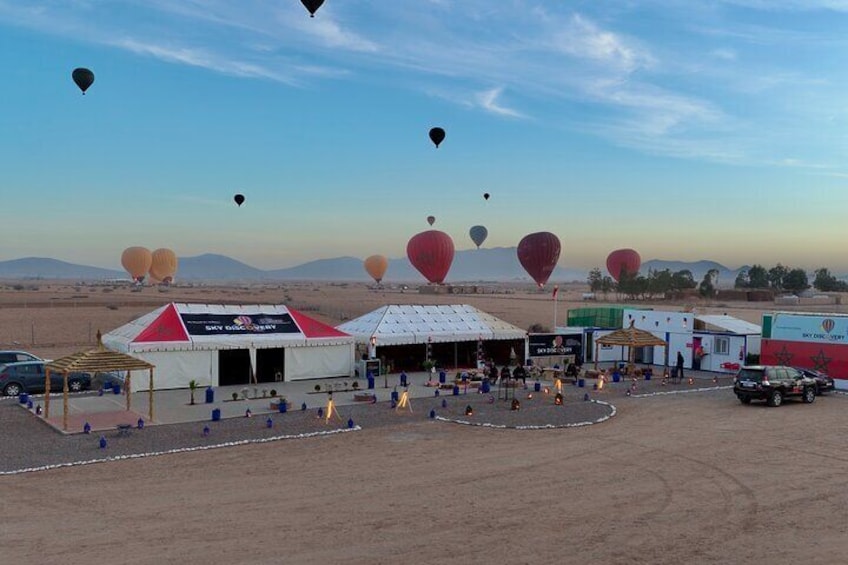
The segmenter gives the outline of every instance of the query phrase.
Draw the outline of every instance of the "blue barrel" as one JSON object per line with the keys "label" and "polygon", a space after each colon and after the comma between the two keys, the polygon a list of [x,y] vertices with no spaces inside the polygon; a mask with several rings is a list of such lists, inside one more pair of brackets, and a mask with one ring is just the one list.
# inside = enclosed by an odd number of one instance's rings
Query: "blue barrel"
{"label": "blue barrel", "polygon": [[650,372],[645,372],[644,375],[644,379],[647,381],[651,380],[652,376]]}
{"label": "blue barrel", "polygon": [[446,372],[443,370],[439,372],[439,383],[443,384],[444,383],[446,382]]}
{"label": "blue barrel", "polygon": [[29,401],[29,397],[27,393],[23,392],[19,394],[19,403],[21,404],[25,404]]}
{"label": "blue barrel", "polygon": [[119,395],[121,392],[121,387],[120,383],[114,383],[112,387],[113,392],[115,395]]}
{"label": "blue barrel", "polygon": [[396,402],[399,400],[399,396],[397,391],[392,391],[391,394],[391,400]]}
{"label": "blue barrel", "polygon": [[286,413],[287,411],[287,402],[281,399],[279,403],[278,404],[278,409],[279,413]]}
{"label": "blue barrel", "polygon": [[541,386],[540,382],[536,381],[534,385],[534,391],[536,392],[540,392],[541,390]]}
{"label": "blue barrel", "polygon": [[367,378],[367,389],[374,389],[375,387],[375,380],[373,374],[369,372]]}
{"label": "blue barrel", "polygon": [[583,388],[585,387],[585,379],[581,378],[579,379],[578,380],[578,387]]}
{"label": "blue barrel", "polygon": [[212,421],[220,421],[221,417],[221,410],[217,408],[212,410]]}
{"label": "blue barrel", "polygon": [[208,387],[205,391],[205,403],[210,404],[214,402],[214,391],[212,387]]}
{"label": "blue barrel", "polygon": [[488,379],[484,379],[481,384],[481,389],[482,393],[489,393],[490,391],[490,383]]}
{"label": "blue barrel", "polygon": [[458,397],[460,390],[458,385],[454,385],[453,390],[453,395]]}
{"label": "blue barrel", "polygon": [[407,376],[405,372],[400,373],[400,386],[402,386],[406,387],[407,385]]}
{"label": "blue barrel", "polygon": [[621,382],[619,381],[621,380],[620,373],[616,372],[614,372],[612,376],[613,378],[613,382],[616,383]]}

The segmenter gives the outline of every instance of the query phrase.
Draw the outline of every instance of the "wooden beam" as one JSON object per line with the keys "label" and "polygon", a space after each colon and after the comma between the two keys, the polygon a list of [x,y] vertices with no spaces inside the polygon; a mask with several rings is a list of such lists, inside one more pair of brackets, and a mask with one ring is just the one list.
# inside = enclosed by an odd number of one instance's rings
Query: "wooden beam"
{"label": "wooden beam", "polygon": [[68,398],[69,394],[68,377],[68,373],[66,370],[63,374],[63,430],[67,432],[68,426]]}
{"label": "wooden beam", "polygon": [[46,421],[49,417],[50,387],[50,369],[45,370],[46,375],[45,380],[46,378],[45,387],[45,402],[44,417]]}
{"label": "wooden beam", "polygon": [[127,371],[127,376],[125,384],[126,404],[126,410],[129,411],[131,410],[131,371]]}
{"label": "wooden beam", "polygon": [[154,419],[154,400],[153,387],[154,381],[153,374],[153,370],[152,366],[149,370],[149,422],[152,423]]}

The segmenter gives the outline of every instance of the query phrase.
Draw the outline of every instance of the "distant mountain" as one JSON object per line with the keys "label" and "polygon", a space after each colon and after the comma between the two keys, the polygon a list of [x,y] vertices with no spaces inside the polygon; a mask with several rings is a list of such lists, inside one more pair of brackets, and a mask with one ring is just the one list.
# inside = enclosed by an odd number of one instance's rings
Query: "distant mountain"
{"label": "distant mountain", "polygon": [[83,279],[87,280],[98,279],[127,278],[127,274],[121,271],[74,264],[50,258],[27,257],[8,261],[0,261],[0,277],[21,279],[26,278],[65,279]]}
{"label": "distant mountain", "polygon": [[[204,254],[198,256],[180,257],[176,280],[192,280],[246,281],[255,280],[323,280],[370,281],[360,258],[342,257],[312,261],[294,267],[271,270],[258,269],[227,256],[216,254]],[[518,261],[515,247],[497,247],[457,251],[446,281],[451,282],[531,282],[530,278]],[[125,272],[73,264],[53,259],[40,258],[25,258],[0,262],[0,278],[63,278],[96,280],[128,277]],[[719,282],[721,286],[731,286],[739,270],[732,270],[714,261],[680,262],[654,259],[643,263],[640,271],[645,276],[650,269],[659,270],[668,269],[673,272],[688,269],[699,282],[710,268],[719,269]],[[412,267],[407,257],[390,259],[385,282],[424,282],[423,277]],[[588,276],[588,270],[557,267],[550,279],[550,283],[575,281],[584,282]]]}

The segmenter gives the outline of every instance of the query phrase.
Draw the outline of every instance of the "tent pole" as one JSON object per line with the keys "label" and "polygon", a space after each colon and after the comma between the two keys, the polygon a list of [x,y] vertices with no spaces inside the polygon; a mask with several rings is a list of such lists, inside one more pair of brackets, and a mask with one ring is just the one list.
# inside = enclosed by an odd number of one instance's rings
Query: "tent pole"
{"label": "tent pole", "polygon": [[126,410],[129,411],[131,410],[131,371],[127,370],[127,376],[125,384],[126,404]]}
{"label": "tent pole", "polygon": [[46,372],[45,393],[45,402],[44,417],[46,421],[49,418],[50,396],[50,370],[48,367],[45,372]]}
{"label": "tent pole", "polygon": [[68,374],[67,369],[63,374],[63,430],[67,432],[68,426],[68,395],[69,391],[68,382]]}
{"label": "tent pole", "polygon": [[594,369],[598,371],[598,365],[599,345],[600,345],[596,340],[595,343],[595,348],[594,365]]}
{"label": "tent pole", "polygon": [[149,422],[153,423],[154,415],[154,406],[153,383],[153,369],[152,366],[149,370],[149,412],[148,414],[149,418]]}
{"label": "tent pole", "polygon": [[454,359],[455,363],[454,364],[454,368],[457,369],[458,367],[458,345],[456,341],[454,343]]}

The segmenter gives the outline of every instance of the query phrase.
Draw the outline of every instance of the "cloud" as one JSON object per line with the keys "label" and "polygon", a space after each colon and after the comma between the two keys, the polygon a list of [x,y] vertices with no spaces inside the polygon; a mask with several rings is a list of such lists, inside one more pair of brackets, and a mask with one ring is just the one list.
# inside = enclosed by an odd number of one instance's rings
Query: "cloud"
{"label": "cloud", "polygon": [[504,89],[503,87],[496,87],[476,94],[476,99],[479,106],[489,112],[502,116],[517,118],[524,117],[521,113],[505,106],[499,103],[498,100]]}
{"label": "cloud", "polygon": [[737,54],[735,50],[731,49],[723,48],[715,49],[709,53],[715,58],[720,59],[726,61],[733,61],[737,59]]}
{"label": "cloud", "polygon": [[626,72],[631,72],[643,67],[650,67],[653,63],[653,59],[649,53],[635,45],[627,42],[616,33],[602,29],[593,22],[579,14],[574,14],[566,28],[555,36],[556,44],[562,52],[578,57],[609,65],[613,68]]}

